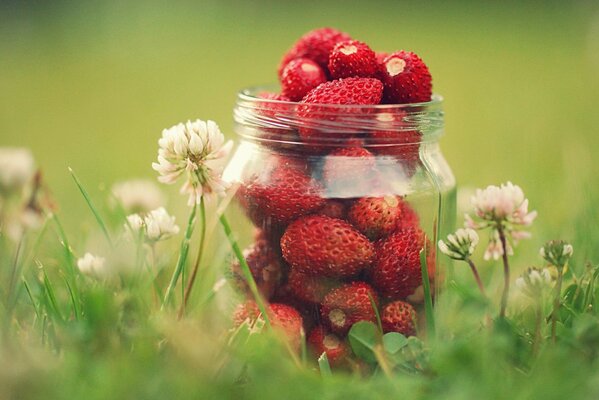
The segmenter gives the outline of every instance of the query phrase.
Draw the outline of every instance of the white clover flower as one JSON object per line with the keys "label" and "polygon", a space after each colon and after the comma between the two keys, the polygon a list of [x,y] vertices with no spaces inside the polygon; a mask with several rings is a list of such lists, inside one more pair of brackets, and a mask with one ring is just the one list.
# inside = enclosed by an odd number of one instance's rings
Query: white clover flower
{"label": "white clover flower", "polygon": [[464,227],[479,230],[491,227],[492,231],[484,257],[487,261],[492,258],[496,260],[503,256],[503,247],[500,239],[499,228],[503,231],[506,241],[506,247],[508,255],[513,255],[512,243],[514,246],[520,240],[530,238],[530,233],[521,228],[531,226],[537,215],[536,211],[528,212],[528,201],[520,187],[509,182],[498,187],[492,185],[483,190],[479,189],[471,199],[471,203],[474,208],[474,213],[478,220],[474,219],[466,213]]}
{"label": "white clover flower", "polygon": [[438,242],[438,246],[441,252],[453,259],[458,260],[466,260],[472,255],[478,243],[479,239],[478,234],[472,229],[467,228],[465,229],[459,229],[453,234],[448,235],[446,241],[441,240]]}
{"label": "white clover flower", "polygon": [[35,172],[35,164],[33,156],[29,150],[24,148],[17,148],[5,147],[0,149],[0,193],[5,192],[9,193],[13,191],[21,189],[27,183],[31,180]]}
{"label": "white clover flower", "polygon": [[106,275],[105,262],[105,258],[96,256],[88,252],[82,257],[77,260],[77,265],[81,273],[90,276],[97,277],[101,277]]}
{"label": "white clover flower", "polygon": [[517,279],[516,278],[515,284],[516,286],[522,294],[533,299],[538,298],[548,291],[550,291],[553,285],[553,280],[550,271],[546,268],[541,269],[535,268],[530,268]]}
{"label": "white clover flower", "polygon": [[531,225],[537,215],[537,211],[528,212],[528,201],[525,197],[522,188],[509,182],[507,184],[503,184],[499,187],[491,185],[483,190],[477,189],[476,193],[471,199],[471,203],[478,217],[485,221],[495,222],[506,221],[513,224],[527,226]]}
{"label": "white clover flower", "polygon": [[221,178],[227,157],[233,145],[232,141],[226,141],[216,122],[198,120],[194,122],[189,121],[185,124],[181,123],[163,131],[162,137],[159,141],[158,162],[152,164],[153,169],[157,171],[160,175],[158,179],[161,183],[174,184],[181,175],[185,175],[185,180],[180,192],[189,195],[188,205],[200,202],[201,196],[215,194],[223,195],[229,185]]}
{"label": "white clover flower", "polygon": [[127,217],[127,221],[129,226],[136,235],[142,233],[145,241],[152,243],[168,239],[170,237],[179,233],[180,229],[175,223],[175,217],[168,214],[168,213],[163,207],[153,210],[143,217],[139,214],[132,214]]}
{"label": "white clover flower", "polygon": [[573,253],[573,246],[570,244],[562,240],[553,240],[548,242],[542,247],[539,252],[540,256],[544,259],[550,264],[559,268],[563,268],[567,263],[571,257]]}
{"label": "white clover flower", "polygon": [[161,206],[165,201],[165,197],[158,186],[152,181],[139,179],[141,180],[132,180],[116,183],[112,188],[112,192],[116,198],[120,203],[125,211],[130,213],[139,212],[148,212]]}

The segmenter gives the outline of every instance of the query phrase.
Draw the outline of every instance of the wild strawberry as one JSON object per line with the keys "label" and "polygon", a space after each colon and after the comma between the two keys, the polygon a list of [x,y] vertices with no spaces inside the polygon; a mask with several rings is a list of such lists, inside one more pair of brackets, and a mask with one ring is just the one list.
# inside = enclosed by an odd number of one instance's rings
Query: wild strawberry
{"label": "wild strawberry", "polygon": [[[286,335],[293,347],[298,351],[300,346],[303,327],[302,317],[298,311],[292,307],[284,304],[276,303],[267,304],[267,311],[272,327],[279,330]],[[258,305],[254,301],[250,300],[238,305],[233,315],[233,323],[236,327],[242,325],[246,320],[253,324],[259,319],[263,321]]]}
{"label": "wild strawberry", "polygon": [[412,208],[408,202],[402,200],[401,205],[401,217],[398,223],[397,229],[404,229],[409,228],[420,229],[420,220],[417,212]]}
{"label": "wild strawberry", "polygon": [[[318,142],[330,146],[332,142],[337,145],[340,139],[350,139],[354,135],[360,132],[359,119],[365,111],[358,107],[333,107],[329,105],[371,105],[381,103],[383,87],[381,82],[373,78],[346,78],[323,83],[308,93],[302,100],[297,109],[297,117],[303,121],[303,125],[299,130],[299,135],[301,139],[308,143]],[[352,116],[359,121],[351,123],[347,121],[331,126],[331,121],[347,119]],[[322,152],[326,147],[312,146],[314,151]]]}
{"label": "wild strawberry", "polygon": [[353,77],[374,77],[378,70],[378,65],[374,51],[366,44],[362,42],[354,40],[348,40],[336,44],[329,56],[328,68],[332,78],[335,79]]}
{"label": "wild strawberry", "polygon": [[300,218],[289,225],[281,240],[281,248],[284,259],[294,268],[301,272],[309,274],[343,278],[355,276],[363,269],[371,265],[374,254],[373,244],[363,235],[345,221],[320,215],[313,215]]}
{"label": "wild strawberry", "polygon": [[242,192],[243,200],[250,213],[256,213],[258,217],[262,216],[266,219],[271,218],[276,222],[285,223],[298,217],[315,211],[324,205],[324,200],[320,195],[321,187],[309,177],[296,168],[281,166],[265,174],[254,178],[245,187]]}
{"label": "wild strawberry", "polygon": [[333,366],[342,364],[351,354],[351,349],[346,341],[333,333],[328,331],[324,326],[317,326],[309,334],[307,341],[313,353],[316,358],[320,357],[322,353],[326,353],[329,363]]}
{"label": "wild strawberry", "polygon": [[[371,152],[361,147],[345,147],[334,150],[325,157],[322,173],[327,195],[338,197],[355,197],[355,186],[371,186],[373,178],[374,169],[376,162],[375,158]],[[342,191],[346,191],[351,188],[351,193],[339,193]],[[360,185],[360,181],[364,185]]]}
{"label": "wild strawberry", "polygon": [[358,200],[352,205],[348,214],[349,222],[353,224],[359,230],[371,240],[377,240],[390,234],[396,229],[402,217],[402,205],[403,201],[400,196],[389,195],[382,197],[365,197]]}
{"label": "wild strawberry", "polygon": [[421,285],[422,277],[420,266],[420,253],[424,246],[424,234],[420,229],[414,228],[405,228],[397,231],[386,238],[376,243],[376,260],[371,270],[371,281],[373,285],[383,296],[394,299],[401,299],[405,298],[413,293],[417,287]]}
{"label": "wild strawberry", "polygon": [[383,62],[385,58],[390,54],[386,52],[376,52],[375,54],[377,62],[379,65],[380,66]]}
{"label": "wild strawberry", "polygon": [[[335,289],[328,293],[324,298],[321,309],[321,316],[331,328],[333,332],[340,334],[346,334],[352,325],[359,321],[376,321],[376,316],[375,309],[378,299],[376,294],[370,285],[363,282],[352,282]],[[374,301],[375,305],[371,303],[371,296]]]}
{"label": "wild strawberry", "polygon": [[[382,97],[383,84],[377,79],[373,78],[345,78],[326,82],[320,85],[311,91],[302,99],[302,103],[311,104],[329,104],[352,105],[368,105],[379,104]],[[306,106],[299,109],[305,113],[313,107]]]}
{"label": "wild strawberry", "polygon": [[[255,282],[263,297],[267,299],[271,298],[280,281],[282,273],[279,258],[275,249],[271,246],[267,240],[260,240],[244,250],[244,257],[249,267]],[[240,263],[236,260],[231,265],[231,272],[234,284],[238,287],[240,291],[250,297],[251,295],[248,284],[244,275],[241,270]]]}
{"label": "wild strawberry", "polygon": [[422,134],[409,123],[405,122],[406,112],[402,110],[395,110],[392,112],[382,112],[376,115],[376,120],[380,122],[381,128],[372,130],[368,133],[369,136],[368,143],[372,145],[372,151],[379,155],[384,155],[393,156],[405,166],[413,171],[419,162],[419,150],[422,139]]}
{"label": "wild strawberry", "polygon": [[416,313],[413,307],[408,303],[399,300],[386,304],[381,313],[381,320],[384,332],[397,332],[402,334],[405,336],[413,336],[415,333],[415,329]]}
{"label": "wild strawberry", "polygon": [[284,68],[291,60],[298,58],[307,58],[319,64],[322,68],[326,70],[329,59],[329,54],[335,45],[339,42],[352,39],[349,35],[345,33],[332,28],[325,27],[311,31],[303,35],[284,55],[279,66],[278,75],[281,76]]}
{"label": "wild strawberry", "polygon": [[327,78],[322,68],[315,62],[306,58],[298,58],[289,62],[283,70],[281,77],[282,94],[287,97],[292,101],[299,101],[310,91],[322,83],[326,82]]}
{"label": "wild strawberry", "polygon": [[315,275],[311,275],[300,272],[296,269],[292,268],[289,274],[288,281],[289,288],[296,298],[304,302],[320,304],[327,293],[333,288],[339,286],[338,282],[334,279]]}
{"label": "wild strawberry", "polygon": [[420,58],[415,53],[404,51],[400,51],[391,54],[384,59],[380,69],[379,75],[385,86],[384,95],[385,102],[391,104],[396,104],[426,102],[431,100],[432,90],[432,79],[428,68]]}
{"label": "wild strawberry", "polygon": [[346,219],[347,213],[347,207],[345,203],[340,200],[336,200],[330,199],[325,201],[325,205],[318,212],[319,215],[322,215],[343,220]]}

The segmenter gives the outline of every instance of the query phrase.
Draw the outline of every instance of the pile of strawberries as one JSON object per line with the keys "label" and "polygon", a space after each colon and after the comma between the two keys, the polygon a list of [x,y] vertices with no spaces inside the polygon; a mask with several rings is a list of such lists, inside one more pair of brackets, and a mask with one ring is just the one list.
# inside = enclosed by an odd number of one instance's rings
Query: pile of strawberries
{"label": "pile of strawberries", "polygon": [[[268,312],[272,325],[285,332],[294,346],[299,346],[302,328],[306,333],[308,345],[317,357],[325,351],[332,365],[344,364],[352,354],[346,337],[353,324],[360,321],[377,322],[377,310],[385,332],[398,332],[408,336],[416,333],[417,312],[413,305],[419,302],[422,281],[420,254],[424,246],[430,251],[429,276],[434,277],[434,257],[430,243],[421,229],[418,214],[403,197],[395,194],[363,196],[330,196],[326,189],[338,184],[355,184],[356,175],[367,176],[370,184],[375,186],[377,181],[376,158],[390,154],[373,153],[358,139],[327,151],[327,155],[317,159],[271,153],[264,162],[264,168],[247,179],[237,192],[239,203],[256,227],[255,242],[243,252],[261,294],[269,302]],[[315,110],[314,104],[390,104],[424,102],[431,100],[431,77],[426,66],[416,54],[404,51],[387,54],[374,52],[364,43],[352,39],[345,33],[329,28],[313,30],[301,37],[284,56],[279,71],[282,92],[266,94],[262,97],[301,103],[297,111],[309,117]],[[255,321],[260,315],[237,261],[230,266],[234,281],[249,300],[237,307],[233,318],[236,326],[247,320]],[[307,140],[314,132],[307,129],[299,132],[301,138]],[[357,160],[344,166],[334,160]]]}

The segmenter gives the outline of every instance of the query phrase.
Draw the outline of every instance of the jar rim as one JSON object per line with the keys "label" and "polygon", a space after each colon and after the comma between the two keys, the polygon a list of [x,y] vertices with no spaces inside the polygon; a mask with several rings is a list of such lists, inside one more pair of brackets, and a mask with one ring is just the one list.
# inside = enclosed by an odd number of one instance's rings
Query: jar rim
{"label": "jar rim", "polygon": [[383,146],[394,146],[437,141],[443,132],[443,97],[435,93],[430,101],[418,103],[361,105],[305,103],[277,100],[260,94],[265,93],[277,93],[278,88],[272,85],[250,87],[239,91],[234,111],[234,117],[237,133],[242,137],[252,140],[292,143],[302,145],[317,143],[323,145],[335,147],[348,141],[354,142],[358,137],[364,147],[372,145]]}
{"label": "jar rim", "polygon": [[[355,108],[362,109],[367,108],[376,110],[387,111],[398,109],[408,109],[414,107],[432,107],[442,105],[444,100],[443,96],[437,93],[433,93],[430,101],[424,102],[407,103],[399,104],[376,104],[368,105],[342,104],[318,103],[318,107],[333,108],[336,110],[341,109],[350,109]],[[277,93],[280,88],[276,85],[260,85],[247,87],[240,90],[237,95],[238,100],[247,101],[259,101],[265,104],[271,103],[274,104],[281,104],[294,105],[303,104],[305,103],[298,102],[265,98],[259,97],[258,94],[266,92]]]}

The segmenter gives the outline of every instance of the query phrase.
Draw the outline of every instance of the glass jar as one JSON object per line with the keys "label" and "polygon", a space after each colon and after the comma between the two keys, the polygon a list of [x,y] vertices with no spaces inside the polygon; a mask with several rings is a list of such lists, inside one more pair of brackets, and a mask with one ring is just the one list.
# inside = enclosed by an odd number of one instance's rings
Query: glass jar
{"label": "glass jar", "polygon": [[[301,314],[308,343],[318,348],[319,338],[327,337],[342,342],[353,324],[362,320],[377,321],[372,302],[377,305],[384,331],[397,331],[407,336],[417,332],[423,318],[423,283],[419,252],[426,248],[429,279],[433,298],[442,281],[444,266],[439,264],[435,249],[436,242],[454,229],[456,193],[455,179],[441,152],[439,140],[443,132],[442,98],[436,95],[427,103],[400,105],[328,105],[295,103],[272,100],[264,88],[253,88],[240,92],[234,111],[235,128],[239,138],[239,145],[223,176],[237,188],[235,206],[228,209],[242,245],[246,247],[244,255],[261,294],[269,303],[290,305]],[[242,292],[250,296],[236,262],[231,273]]]}

